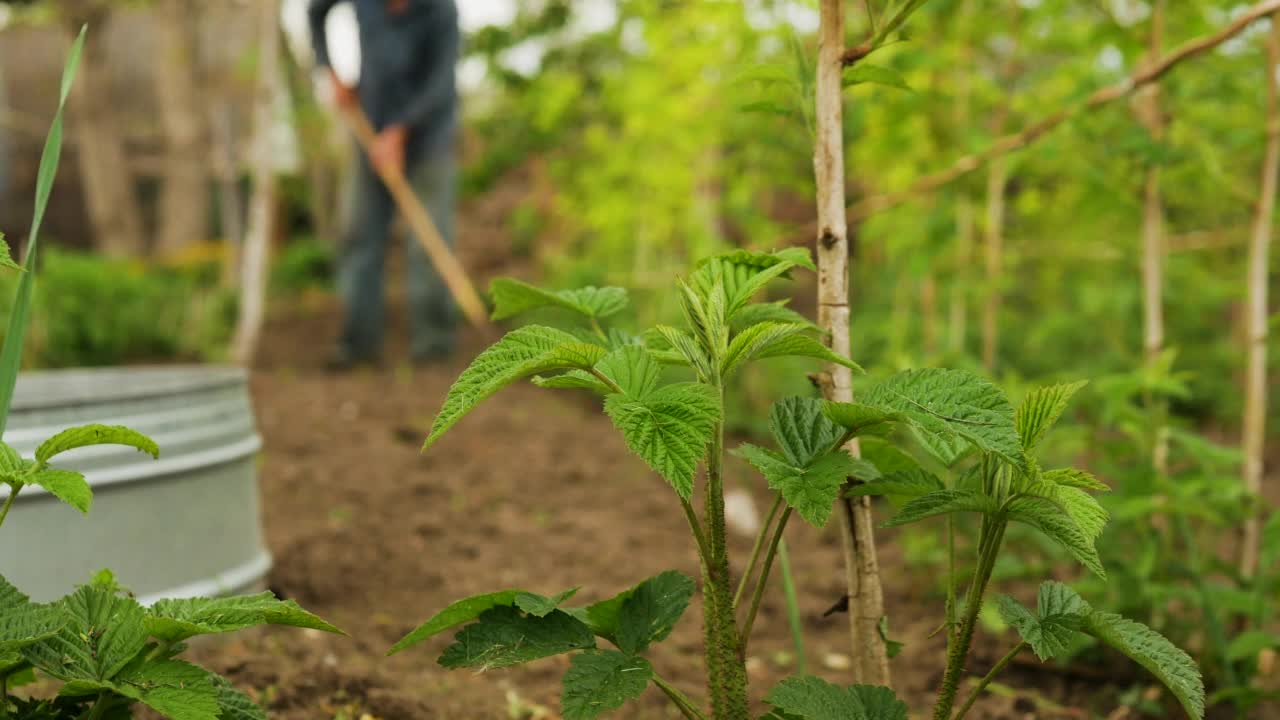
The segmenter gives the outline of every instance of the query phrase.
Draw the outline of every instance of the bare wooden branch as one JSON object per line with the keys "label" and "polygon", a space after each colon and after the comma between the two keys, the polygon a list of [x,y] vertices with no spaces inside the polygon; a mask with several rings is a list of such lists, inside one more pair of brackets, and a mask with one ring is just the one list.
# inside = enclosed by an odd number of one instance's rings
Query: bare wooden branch
{"label": "bare wooden branch", "polygon": [[[848,300],[849,252],[844,207],[844,170],[842,82],[844,29],[843,0],[821,0],[818,62],[816,78],[816,138],[814,164],[817,195],[818,321],[829,333],[832,350],[847,357],[850,351],[850,312]],[[879,633],[879,622],[884,615],[883,601],[869,499],[840,499],[838,511],[842,526],[842,539],[849,599],[854,677],[856,683],[889,685],[888,659],[884,640]],[[848,368],[834,364],[828,367],[823,389],[829,400],[852,401],[852,375]],[[855,456],[859,453],[856,441],[848,448]]]}
{"label": "bare wooden branch", "polygon": [[[1267,49],[1267,137],[1257,209],[1249,253],[1247,327],[1248,352],[1244,393],[1245,403],[1242,433],[1244,486],[1251,495],[1261,497],[1262,490],[1267,399],[1268,281],[1268,256],[1272,233],[1278,170],[1280,170],[1280,24],[1280,11],[1273,15]],[[1261,520],[1259,511],[1250,510],[1243,531],[1240,570],[1243,577],[1250,578],[1256,573],[1261,540]]]}
{"label": "bare wooden branch", "polygon": [[1157,81],[1181,63],[1215,48],[1239,34],[1256,21],[1280,9],[1280,0],[1262,0],[1216,32],[1186,43],[1154,63],[1145,65],[1123,81],[1096,91],[1083,100],[1066,106],[1048,114],[1019,131],[1003,136],[981,151],[959,158],[950,167],[920,178],[908,188],[865,198],[851,205],[848,210],[848,221],[853,223],[898,205],[920,195],[932,192],[984,166],[993,159],[1028,146],[1081,112],[1098,108],[1129,95],[1141,88]]}

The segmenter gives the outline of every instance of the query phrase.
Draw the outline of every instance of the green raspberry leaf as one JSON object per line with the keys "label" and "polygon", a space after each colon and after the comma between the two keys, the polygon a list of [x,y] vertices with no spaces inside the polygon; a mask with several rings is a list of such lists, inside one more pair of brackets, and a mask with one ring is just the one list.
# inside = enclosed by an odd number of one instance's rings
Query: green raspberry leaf
{"label": "green raspberry leaf", "polygon": [[125,696],[141,702],[171,720],[218,720],[222,718],[218,692],[208,672],[190,663],[174,660],[153,660],[138,664],[122,673],[112,684],[112,689]]}
{"label": "green raspberry leaf", "polygon": [[1081,630],[1085,618],[1092,609],[1079,596],[1062,583],[1049,581],[1042,584],[1038,595],[1037,612],[1033,613],[1009,596],[998,596],[997,607],[1001,616],[1010,626],[1014,627],[1022,638],[1042,661],[1055,657],[1068,650],[1075,635]]}
{"label": "green raspberry leaf", "polygon": [[785,501],[808,522],[818,527],[824,527],[832,512],[834,504],[849,477],[859,473],[864,469],[855,460],[842,450],[827,453],[816,458],[803,467],[796,467],[788,463],[785,458],[774,452],[745,443],[734,452],[756,467],[766,479],[770,488],[781,492]]}
{"label": "green raspberry leaf", "polygon": [[137,656],[147,643],[146,611],[134,599],[117,595],[112,588],[91,584],[83,586],[54,604],[63,625],[55,635],[22,648],[23,656],[45,674],[64,681],[109,682]]}
{"label": "green raspberry leaf", "polygon": [[524,614],[514,607],[501,606],[490,609],[481,614],[477,622],[463,628],[455,637],[455,643],[447,648],[438,660],[443,667],[454,669],[464,667],[487,669],[511,666],[563,653],[596,647],[594,635],[585,624],[564,611],[556,610],[543,617]]}
{"label": "green raspberry leaf", "polygon": [[861,484],[850,487],[845,494],[850,497],[869,496],[886,496],[910,499],[917,498],[946,489],[942,481],[930,472],[917,467],[909,470],[901,470],[885,474],[876,479],[868,480]]}
{"label": "green raspberry leaf", "polygon": [[847,358],[832,351],[812,336],[812,331],[808,323],[789,323],[763,322],[750,326],[735,336],[730,343],[721,364],[721,376],[728,377],[751,360],[787,356],[810,357],[842,365],[861,372],[862,368]]}
{"label": "green raspberry leaf", "polygon": [[812,676],[799,676],[785,679],[771,690],[765,700],[776,709],[767,718],[774,720],[907,720],[907,706],[887,687],[864,685],[841,687]]}
{"label": "green raspberry leaf", "polygon": [[577,592],[576,588],[549,597],[519,589],[510,589],[468,597],[454,602],[438,612],[395,644],[386,654],[392,655],[422,642],[446,630],[477,619],[486,611],[498,607],[516,607],[535,616],[545,616]]}
{"label": "green raspberry leaf", "polygon": [[41,444],[35,451],[36,462],[42,465],[58,454],[81,447],[110,444],[131,446],[154,457],[159,458],[159,449],[155,442],[143,434],[126,427],[91,424],[61,431]]}
{"label": "green raspberry leaf", "polygon": [[22,663],[21,658],[14,658],[13,653],[25,646],[43,640],[49,639],[57,633],[62,623],[61,617],[52,607],[31,602],[29,598],[0,575],[0,657],[8,658],[15,666]]}
{"label": "green raspberry leaf", "polygon": [[628,296],[625,289],[617,287],[586,287],[572,290],[548,291],[512,278],[498,278],[491,283],[490,293],[495,305],[492,315],[492,320],[501,320],[536,309],[547,307],[556,307],[566,309],[589,318],[600,319],[613,315],[625,309],[628,303]]}
{"label": "green raspberry leaf", "polygon": [[653,675],[652,667],[646,659],[610,650],[591,650],[573,656],[569,669],[563,677],[562,712],[564,720],[591,720],[620,707],[629,700],[639,697],[645,690]]}
{"label": "green raspberry leaf", "polygon": [[3,232],[0,232],[0,267],[22,272],[24,268],[15,262],[12,257],[10,247]]}
{"label": "green raspberry leaf", "polygon": [[267,716],[264,710],[247,695],[234,687],[231,682],[221,676],[211,675],[211,679],[216,690],[219,709],[219,720],[267,720]]}
{"label": "green raspberry leaf", "polygon": [[822,406],[823,413],[837,425],[851,432],[856,436],[873,435],[886,435],[892,431],[894,423],[907,420],[903,414],[859,403],[846,403],[823,401]]}
{"label": "green raspberry leaf", "polygon": [[338,634],[344,633],[321,618],[305,610],[292,600],[280,601],[270,591],[254,595],[220,598],[167,599],[156,602],[147,612],[147,626],[149,634],[157,639],[178,643],[194,636],[232,632],[260,625],[278,625],[313,629]]}
{"label": "green raspberry leaf", "polygon": [[1019,434],[1015,426],[1013,409],[1002,391],[993,384],[969,372],[959,370],[923,369],[900,372],[872,387],[860,397],[862,403],[890,412],[902,414],[924,431],[946,437],[959,436],[986,452],[994,454],[1018,468],[1025,470],[1027,466]]}
{"label": "green raspberry leaf", "polygon": [[1039,497],[1019,497],[1009,502],[1009,519],[1030,525],[1058,543],[1075,559],[1099,577],[1105,579],[1106,573],[1094,544],[1094,537],[1080,527],[1074,519],[1063,511],[1058,505]]}
{"label": "green raspberry leaf", "polygon": [[744,306],[731,317],[730,324],[731,330],[735,333],[739,333],[754,325],[765,322],[771,322],[787,324],[803,324],[812,332],[822,334],[823,330],[803,315],[787,307],[789,300],[781,300],[775,302],[755,303]]}
{"label": "green raspberry leaf", "polygon": [[454,383],[449,390],[441,410],[435,419],[423,449],[429,448],[450,428],[482,401],[504,387],[521,378],[554,370],[576,369],[589,370],[608,352],[605,348],[585,342],[566,332],[543,326],[529,325],[512,331],[479,355]]}
{"label": "green raspberry leaf", "polygon": [[1152,673],[1173,693],[1190,717],[1198,719],[1205,717],[1205,691],[1200,672],[1194,660],[1164,637],[1147,626],[1112,613],[1094,611],[1085,618],[1083,631],[1124,654]]}
{"label": "green raspberry leaf", "polygon": [[1045,471],[1041,472],[1041,479],[1046,482],[1051,482],[1061,486],[1078,488],[1084,490],[1090,490],[1100,492],[1110,492],[1110,487],[1098,480],[1091,473],[1073,468],[1064,468]]}
{"label": "green raspberry leaf", "polygon": [[769,424],[771,433],[788,462],[796,466],[803,466],[830,451],[843,434],[842,430],[824,414],[824,402],[815,398],[789,397],[774,403],[770,411]]}
{"label": "green raspberry leaf", "polygon": [[694,476],[706,448],[712,439],[721,415],[720,401],[714,390],[708,386],[696,383],[679,383],[662,387],[641,398],[618,394],[609,395],[605,401],[605,411],[622,434],[627,445],[655,471],[665,478],[682,498],[687,499],[692,495]]}
{"label": "green raspberry leaf", "polygon": [[648,350],[639,346],[632,345],[622,347],[612,351],[598,362],[595,369],[608,378],[619,387],[624,395],[638,399],[643,399],[657,387],[661,370],[660,366]]}
{"label": "green raspberry leaf", "polygon": [[694,580],[678,572],[668,571],[648,579],[636,586],[623,601],[618,611],[616,637],[617,644],[625,653],[636,654],[644,652],[650,644],[664,640],[670,633],[686,609],[695,591]]}
{"label": "green raspberry leaf", "polygon": [[1038,388],[1029,392],[1016,411],[1015,422],[1025,452],[1031,453],[1046,433],[1055,424],[1067,407],[1071,399],[1087,382],[1081,381],[1076,383],[1054,385]]}
{"label": "green raspberry leaf", "polygon": [[92,504],[93,495],[91,488],[83,475],[73,471],[46,467],[41,470],[24,475],[22,479],[24,483],[40,486],[66,504],[78,510],[83,514],[88,514]]}
{"label": "green raspberry leaf", "polygon": [[1070,517],[1073,522],[1094,542],[1100,537],[1109,519],[1109,514],[1093,496],[1078,488],[1041,480],[1030,483],[1020,491],[1025,495],[1042,498],[1056,506]]}
{"label": "green raspberry leaf", "polygon": [[958,512],[968,512],[989,513],[996,512],[999,508],[994,500],[979,493],[963,490],[945,489],[935,491],[915,498],[904,505],[895,516],[885,523],[886,527],[898,526],[916,522],[931,517]]}

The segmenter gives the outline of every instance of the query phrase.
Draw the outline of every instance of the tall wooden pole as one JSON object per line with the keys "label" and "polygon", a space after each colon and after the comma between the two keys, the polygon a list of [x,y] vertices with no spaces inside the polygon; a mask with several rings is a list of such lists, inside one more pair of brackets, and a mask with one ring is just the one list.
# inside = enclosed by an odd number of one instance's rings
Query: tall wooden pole
{"label": "tall wooden pole", "polygon": [[[1257,208],[1249,253],[1247,327],[1248,352],[1244,394],[1245,402],[1242,443],[1244,452],[1243,475],[1245,489],[1252,495],[1260,496],[1262,491],[1267,393],[1268,287],[1268,256],[1272,233],[1278,170],[1280,166],[1280,20],[1280,13],[1272,14],[1271,29],[1267,46],[1266,78],[1267,82],[1267,138]],[[1244,527],[1241,554],[1241,574],[1248,579],[1257,572],[1260,543],[1261,520],[1258,512],[1250,511]]]}
{"label": "tall wooden pole", "polygon": [[276,0],[259,0],[258,55],[259,74],[254,100],[253,130],[256,147],[253,175],[253,194],[250,202],[249,219],[242,262],[242,275],[239,316],[233,342],[233,358],[238,365],[248,366],[252,362],[264,319],[270,243],[275,223],[276,188],[275,183],[275,169],[270,144],[272,130],[276,123],[274,112],[277,106],[274,100],[281,87],[279,80],[279,35],[277,28],[279,9]]}
{"label": "tall wooden pole", "polygon": [[[1164,214],[1160,188],[1160,168],[1153,164],[1147,168],[1144,190],[1144,206],[1142,228],[1142,263],[1144,360],[1148,367],[1155,365],[1164,349],[1164,322],[1163,318]],[[1164,125],[1159,102],[1159,84],[1153,83],[1143,89],[1139,99],[1141,120],[1156,141],[1164,136]],[[1167,474],[1168,445],[1162,405],[1157,404],[1151,406],[1160,417],[1153,427],[1152,466],[1161,477]],[[1156,0],[1152,8],[1148,63],[1158,62],[1163,37],[1166,0]]]}
{"label": "tall wooden pole", "polygon": [[[831,348],[838,354],[850,355],[849,254],[845,206],[842,75],[844,46],[843,0],[821,0],[818,61],[816,76],[816,139],[814,163],[817,194],[818,322],[830,335]],[[851,625],[854,681],[862,684],[889,685],[888,656],[879,628],[884,609],[869,497],[839,501]],[[852,375],[848,368],[831,364],[823,390],[828,399],[845,402],[852,401]],[[855,441],[849,449],[856,456],[859,451]]]}

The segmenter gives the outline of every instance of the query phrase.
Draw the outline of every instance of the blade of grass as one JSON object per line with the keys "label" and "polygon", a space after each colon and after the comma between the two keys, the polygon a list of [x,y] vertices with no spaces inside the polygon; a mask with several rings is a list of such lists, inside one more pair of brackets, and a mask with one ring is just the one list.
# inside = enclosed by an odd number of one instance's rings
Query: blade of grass
{"label": "blade of grass", "polygon": [[779,543],[778,556],[785,599],[787,616],[796,654],[796,663],[795,674],[800,675],[806,674],[806,654],[802,622],[798,599],[793,577],[786,544],[784,540]]}
{"label": "blade of grass", "polygon": [[37,177],[35,201],[31,228],[23,264],[25,271],[20,275],[15,301],[0,355],[0,436],[4,432],[21,362],[23,338],[29,322],[33,291],[39,232],[57,171],[61,152],[63,128],[63,110],[77,71],[87,29],[85,25],[72,45],[62,74],[59,103],[43,149]]}

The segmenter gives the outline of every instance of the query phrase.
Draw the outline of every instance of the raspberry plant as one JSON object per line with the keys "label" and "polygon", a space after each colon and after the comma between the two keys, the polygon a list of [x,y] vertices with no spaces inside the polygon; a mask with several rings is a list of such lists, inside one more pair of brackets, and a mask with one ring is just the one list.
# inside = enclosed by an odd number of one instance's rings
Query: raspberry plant
{"label": "raspberry plant", "polygon": [[[655,672],[643,653],[670,633],[696,591],[695,580],[669,570],[600,603],[573,607],[574,588],[548,597],[516,588],[467,598],[447,606],[392,647],[393,654],[462,625],[438,661],[447,668],[500,668],[565,653],[574,655],[563,679],[562,708],[566,720],[586,720],[611,711],[655,684],[687,719],[735,720],[751,717],[744,655],[784,530],[793,513],[822,528],[841,494],[888,496],[900,504],[889,526],[946,516],[948,536],[967,531],[961,515],[977,515],[978,556],[963,602],[958,598],[959,568],[952,551],[945,624],[950,648],[933,718],[962,718],[997,672],[1028,647],[1044,660],[1061,653],[1075,633],[1089,634],[1125,653],[1162,680],[1192,717],[1203,716],[1204,693],[1198,669],[1186,654],[1146,627],[1094,609],[1063,583],[1045,583],[1034,611],[1001,597],[997,607],[1023,638],[960,706],[955,707],[977,621],[1009,523],[1025,523],[1057,542],[1094,574],[1106,576],[1094,544],[1108,517],[1091,494],[1107,488],[1083,470],[1040,468],[1034,449],[1081,384],[1046,387],[1030,393],[1016,411],[998,387],[968,372],[936,369],[908,370],[863,388],[858,403],[839,403],[799,397],[778,401],[769,415],[775,450],[747,444],[734,451],[762,473],[776,499],[735,588],[726,541],[723,470],[725,385],[749,361],[776,356],[802,356],[859,368],[826,348],[816,327],[782,303],[753,303],[751,299],[773,281],[813,265],[806,250],[794,248],[772,253],[738,251],[705,259],[675,287],[685,319],[682,327],[659,325],[639,335],[609,325],[629,303],[623,288],[548,291],[512,279],[494,282],[495,319],[550,308],[570,320],[563,328],[533,324],[515,329],[477,357],[452,386],[424,444],[428,449],[470,410],[505,386],[526,377],[541,387],[592,390],[629,448],[669,484],[684,512],[701,562],[705,662],[710,713]],[[888,688],[863,685],[842,688],[810,676],[786,679],[764,697],[772,718],[906,720],[907,708]],[[865,439],[866,457],[853,457],[846,449],[855,438]],[[701,516],[692,501],[699,488],[703,497]]]}
{"label": "raspberry plant", "polygon": [[[272,624],[341,632],[333,626],[289,601],[278,600],[270,593],[239,597],[162,600],[144,608],[119,585],[111,572],[103,571],[87,584],[52,604],[35,603],[0,575],[0,720],[127,720],[139,702],[171,720],[266,720],[265,712],[224,678],[178,658],[190,638]],[[87,425],[61,431],[38,446],[33,458],[22,458],[12,447],[0,440],[0,481],[9,491],[0,509],[1,527],[22,491],[38,487],[83,513],[89,513],[93,491],[83,474],[54,465],[53,460],[62,453],[92,445],[121,444],[157,457],[160,451],[153,439],[123,426]],[[73,45],[62,80],[60,102],[40,164],[32,229],[22,267],[13,262],[6,244],[0,241],[0,265],[21,271],[14,310],[0,355],[0,434],[5,427],[18,372],[30,305],[39,229],[57,167],[62,131],[62,110],[75,73],[84,38],[84,30]],[[16,696],[10,691],[39,677],[59,684],[53,698]]]}

